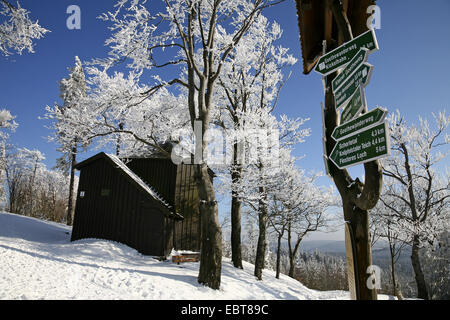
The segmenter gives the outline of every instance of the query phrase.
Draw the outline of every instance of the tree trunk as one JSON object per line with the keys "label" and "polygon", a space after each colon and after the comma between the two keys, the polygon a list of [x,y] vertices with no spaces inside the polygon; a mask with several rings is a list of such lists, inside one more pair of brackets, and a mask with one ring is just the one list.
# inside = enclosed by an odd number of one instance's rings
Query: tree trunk
{"label": "tree trunk", "polygon": [[391,273],[393,288],[393,296],[395,296],[399,298],[400,301],[403,298],[398,284],[397,281],[395,271],[395,266],[396,246],[393,238],[391,234],[389,223],[388,224],[388,238],[390,254],[391,262]]}
{"label": "tree trunk", "polygon": [[394,249],[391,238],[390,237],[388,238],[389,244],[390,253],[391,263],[391,275],[393,287],[393,295],[396,296],[397,296],[397,288],[395,272],[395,256]]}
{"label": "tree trunk", "polygon": [[232,260],[234,267],[238,268],[243,269],[242,258],[241,230],[241,203],[236,195],[232,195],[231,212],[231,240]]}
{"label": "tree trunk", "polygon": [[[350,221],[354,233],[356,257],[355,256],[357,273],[355,276],[358,287],[357,291],[359,296],[357,300],[377,300],[377,293],[375,283],[373,283],[372,289],[368,286],[367,282],[370,275],[367,272],[369,267],[373,265],[372,260],[371,244],[370,240],[369,223],[369,214],[367,210],[362,210],[356,207],[354,207],[352,211],[353,216]],[[381,279],[375,279],[378,281]]]}
{"label": "tree trunk", "polygon": [[426,284],[424,274],[421,266],[419,254],[419,240],[417,235],[415,235],[413,239],[412,251],[411,258],[413,269],[415,274],[415,278],[417,286],[417,297],[420,299],[428,300],[429,298],[428,290]]}
{"label": "tree trunk", "polygon": [[292,278],[294,278],[294,274],[295,268],[294,263],[295,265],[295,256],[292,247],[292,240],[291,223],[288,223],[288,230],[287,228],[288,234],[288,242],[289,260],[289,269],[288,276]]}
{"label": "tree trunk", "polygon": [[281,256],[281,243],[283,234],[281,232],[278,236],[277,243],[277,250],[276,267],[276,278],[279,279],[280,274]]}
{"label": "tree trunk", "polygon": [[[419,253],[419,249],[420,239],[416,234],[413,238],[412,253],[411,258],[413,269],[415,274],[415,278],[418,292],[418,298],[428,300],[429,298],[428,290],[426,284],[420,261]],[[419,218],[417,212],[416,202],[413,185],[413,176],[411,171],[411,167],[409,161],[409,154],[407,149],[404,143],[400,145],[403,151],[405,159],[405,169],[407,174],[408,182],[409,205],[411,210],[412,217],[414,221],[419,221]]]}
{"label": "tree trunk", "polygon": [[77,147],[76,145],[72,148],[71,159],[71,170],[70,174],[69,195],[68,203],[67,216],[67,226],[71,226],[73,222],[72,216],[73,212],[74,192],[74,186],[75,170],[77,151]]}
{"label": "tree trunk", "polygon": [[212,182],[208,172],[208,168],[206,164],[194,165],[198,192],[200,201],[201,227],[201,247],[200,268],[198,278],[198,282],[213,289],[219,289],[221,280],[222,250],[222,234],[218,219],[218,205],[216,200]]}
{"label": "tree trunk", "polygon": [[262,271],[265,265],[265,255],[267,244],[266,237],[266,233],[268,214],[267,206],[265,202],[266,198],[264,187],[260,187],[259,190],[260,196],[262,197],[259,203],[259,233],[256,253],[255,264],[255,270],[254,274],[258,280],[262,280]]}
{"label": "tree trunk", "polygon": [[[232,189],[231,215],[231,240],[232,260],[234,267],[238,268],[243,269],[242,258],[241,231],[241,202],[236,191]],[[236,142],[233,147],[234,151],[234,169],[231,174],[232,178],[232,184],[236,183],[241,180],[242,168],[238,166],[238,146]]]}
{"label": "tree trunk", "polygon": [[295,257],[292,255],[290,255],[289,258],[289,264],[290,262],[288,276],[292,278],[294,278],[295,266]]}
{"label": "tree trunk", "polygon": [[295,268],[295,258],[298,251],[298,249],[302,239],[300,238],[298,238],[293,250],[292,249],[290,246],[289,255],[290,264],[289,271],[289,277],[294,278]]}
{"label": "tree trunk", "polygon": [[[116,142],[116,156],[119,157],[120,155],[122,139],[121,138],[121,134],[118,134]],[[124,128],[124,126],[121,122],[119,125],[119,129],[121,132]]]}

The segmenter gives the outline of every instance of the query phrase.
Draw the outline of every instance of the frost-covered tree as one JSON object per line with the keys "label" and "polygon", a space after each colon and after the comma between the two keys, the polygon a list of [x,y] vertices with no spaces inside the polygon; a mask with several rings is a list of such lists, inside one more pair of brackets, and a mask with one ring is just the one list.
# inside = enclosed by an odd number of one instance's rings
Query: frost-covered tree
{"label": "frost-covered tree", "polygon": [[19,156],[23,158],[29,165],[29,170],[30,170],[28,182],[29,187],[28,188],[28,210],[30,215],[33,216],[35,212],[34,213],[35,190],[38,172],[43,166],[42,160],[45,160],[45,156],[38,150],[30,150],[26,148],[22,148]]}
{"label": "frost-covered tree", "polygon": [[[121,72],[113,72],[109,69],[103,69],[92,65],[85,68],[87,76],[84,85],[84,74],[80,73],[83,85],[81,90],[72,90],[78,94],[78,98],[68,107],[61,106],[47,107],[46,118],[53,121],[53,129],[56,134],[50,138],[65,147],[67,154],[71,154],[74,138],[75,138],[80,149],[90,145],[96,149],[103,148],[113,149],[123,157],[132,156],[143,156],[158,152],[170,157],[170,153],[162,147],[166,142],[172,141],[172,137],[177,137],[174,133],[190,124],[184,116],[182,110],[187,111],[186,102],[182,96],[178,97],[172,94],[166,89],[162,88],[150,96],[144,94],[150,87],[141,84],[140,75],[130,71],[127,77]],[[71,80],[72,75],[63,81],[70,83],[79,83]],[[60,161],[63,165],[68,163],[65,161]]]}
{"label": "frost-covered tree", "polygon": [[[8,210],[11,212],[37,218],[59,222],[64,222],[66,217],[67,199],[69,191],[69,181],[70,177],[59,170],[48,170],[43,162],[44,156],[39,150],[30,150],[26,148],[17,148],[8,144],[6,152],[5,163],[6,182],[8,191]],[[76,178],[75,185],[79,181]]]}
{"label": "frost-covered tree", "polygon": [[348,290],[347,271],[346,261],[341,257],[334,255],[328,255],[317,250],[312,252],[300,252],[297,257],[295,263],[295,272],[294,277],[309,288],[322,291],[337,290]]}
{"label": "frost-covered tree", "polygon": [[152,90],[139,79],[142,74],[131,72],[126,76],[120,72],[112,72],[108,69],[102,70],[92,67],[87,68],[89,76],[87,81],[91,88],[86,103],[89,109],[89,120],[84,117],[77,121],[77,125],[83,126],[83,122],[88,120],[87,131],[91,140],[96,139],[98,146],[111,146],[122,156],[146,155],[157,152],[170,158],[170,153],[162,147],[165,143],[177,138],[175,133],[189,126],[189,121],[185,116],[188,111],[186,102],[183,95],[179,96],[174,95],[165,88],[161,88],[149,96],[145,92]]}
{"label": "frost-covered tree", "polygon": [[258,16],[243,39],[233,50],[224,64],[222,75],[218,77],[220,85],[216,99],[220,105],[221,111],[216,122],[224,129],[230,144],[230,156],[229,173],[231,177],[231,215],[232,227],[231,234],[232,260],[235,267],[242,268],[241,239],[241,211],[242,201],[233,184],[240,184],[243,169],[242,156],[238,152],[244,152],[243,146],[245,141],[241,138],[245,137],[246,124],[241,119],[241,115],[245,115],[248,110],[256,108],[265,108],[268,113],[275,108],[280,90],[285,80],[282,71],[283,67],[294,64],[297,60],[288,54],[288,50],[280,46],[276,46],[276,42],[281,38],[282,32],[280,26],[275,22],[270,24],[265,16]]}
{"label": "frost-covered tree", "polygon": [[12,116],[9,110],[3,109],[0,112],[0,203],[4,203],[6,200],[5,181],[6,149],[7,141],[9,137],[9,132],[14,132],[18,125],[14,120],[16,116]]}
{"label": "frost-covered tree", "polygon": [[[388,244],[391,264],[390,269],[390,275],[392,282],[392,290],[391,294],[400,298],[402,298],[402,294],[399,281],[398,282],[396,271],[396,264],[401,255],[403,249],[407,244],[402,238],[396,225],[397,221],[396,217],[394,215],[395,212],[389,208],[394,208],[398,212],[404,212],[408,209],[403,202],[399,202],[395,197],[388,196],[387,194],[381,194],[381,200],[371,212],[371,238],[380,238],[386,240]],[[373,247],[376,241],[372,241],[372,247]],[[391,188],[385,186],[388,190]]]}
{"label": "frost-covered tree", "polygon": [[405,210],[399,210],[384,198],[381,199],[384,205],[392,211],[393,222],[402,238],[412,246],[411,260],[415,275],[419,298],[429,299],[429,294],[420,258],[419,249],[429,244],[433,244],[439,236],[449,228],[449,212],[450,188],[448,175],[441,174],[442,170],[438,166],[444,166],[448,173],[448,168],[441,161],[447,157],[448,150],[445,149],[450,140],[447,130],[450,120],[443,111],[435,117],[434,125],[430,125],[426,119],[419,118],[419,125],[407,125],[405,120],[398,111],[389,117],[391,136],[391,156],[383,160],[383,172],[388,181],[383,194],[388,197],[400,203]]}
{"label": "frost-covered tree", "polygon": [[[239,112],[239,131],[236,130],[240,150],[238,155],[240,179],[230,180],[228,172],[221,176],[225,190],[231,190],[246,206],[250,207],[257,216],[259,232],[255,263],[255,275],[258,279],[262,279],[262,272],[267,245],[268,206],[269,196],[277,187],[280,182],[277,179],[279,173],[290,157],[290,152],[289,148],[304,141],[311,131],[302,127],[307,120],[301,119],[292,120],[284,116],[279,119],[272,115],[269,107],[257,105],[257,107],[250,107],[244,112]],[[231,171],[235,170],[232,165]]]}
{"label": "frost-covered tree", "polygon": [[432,246],[428,246],[421,253],[421,258],[423,262],[423,266],[426,279],[429,290],[430,298],[438,300],[446,300],[450,299],[450,281],[449,277],[450,271],[450,235],[448,230],[442,233],[437,239],[436,243]]}
{"label": "frost-covered tree", "polygon": [[41,39],[49,30],[46,29],[39,25],[38,21],[31,20],[29,16],[30,12],[20,6],[19,1],[14,4],[5,0],[0,0],[0,55],[8,56],[14,53],[21,55],[24,50],[26,50],[30,53],[34,53],[34,45],[33,41],[36,39]]}
{"label": "frost-covered tree", "polygon": [[[67,220],[68,225],[72,224],[74,197],[75,166],[78,152],[89,145],[88,134],[80,125],[74,125],[75,119],[80,119],[88,115],[84,114],[87,92],[87,87],[82,63],[76,55],[75,60],[75,66],[70,69],[70,73],[68,77],[61,80],[59,84],[62,104],[55,104],[55,106],[46,108],[47,112],[45,118],[52,121],[51,129],[54,134],[48,139],[55,142],[59,145],[58,151],[62,153],[62,157],[58,158],[56,167],[66,174],[70,174]],[[82,126],[86,126],[85,122]]]}
{"label": "frost-covered tree", "polygon": [[9,210],[14,213],[23,212],[27,212],[28,215],[33,215],[34,211],[34,193],[38,172],[43,166],[42,160],[46,159],[44,156],[39,150],[30,150],[26,148],[20,148],[16,150],[15,148],[9,147],[6,153],[5,168],[6,179],[8,190]]}
{"label": "frost-covered tree", "polygon": [[278,251],[280,250],[281,240],[285,234],[287,238],[289,261],[289,276],[294,278],[295,265],[295,261],[301,241],[310,233],[320,230],[324,230],[328,225],[330,219],[327,215],[327,210],[333,206],[337,206],[338,202],[332,188],[328,189],[318,187],[316,184],[317,175],[308,176],[304,172],[297,169],[293,166],[287,166],[283,168],[278,181],[279,189],[273,195],[273,202],[271,208],[271,213],[269,219],[278,236]]}
{"label": "frost-covered tree", "polygon": [[0,130],[1,128],[0,135],[0,139],[3,141],[7,139],[9,137],[7,133],[3,129],[6,129],[10,131],[14,131],[17,127],[18,125],[14,120],[16,117],[12,115],[11,114],[9,110],[3,109],[1,110],[0,111]]}
{"label": "frost-covered tree", "polygon": [[222,74],[224,64],[235,47],[239,44],[262,10],[278,2],[269,0],[242,1],[226,0],[215,0],[211,1],[201,0],[164,0],[164,10],[152,14],[148,9],[147,1],[132,1],[120,0],[115,6],[116,10],[102,15],[103,19],[112,23],[110,28],[112,35],[106,42],[111,47],[109,64],[127,60],[130,68],[137,72],[144,70],[159,70],[173,67],[178,75],[170,79],[162,79],[155,76],[155,85],[145,92],[148,97],[162,88],[177,85],[186,91],[186,103],[188,110],[184,117],[188,118],[193,132],[198,123],[201,127],[202,144],[197,140],[197,153],[201,156],[195,167],[202,219],[202,250],[198,282],[215,289],[220,288],[221,268],[221,232],[218,220],[218,207],[214,189],[209,177],[207,166],[203,158],[208,144],[205,134],[210,126],[216,107],[213,97],[219,78]]}

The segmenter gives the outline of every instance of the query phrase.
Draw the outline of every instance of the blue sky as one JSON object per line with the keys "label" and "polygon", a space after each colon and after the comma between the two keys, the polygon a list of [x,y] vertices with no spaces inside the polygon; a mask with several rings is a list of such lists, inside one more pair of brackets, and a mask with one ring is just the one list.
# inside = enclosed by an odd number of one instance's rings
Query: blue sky
{"label": "blue sky", "polygon": [[[50,133],[45,127],[46,122],[37,118],[45,114],[45,106],[58,101],[58,81],[69,73],[66,69],[74,65],[74,56],[78,55],[83,60],[107,56],[104,41],[108,35],[107,25],[95,17],[112,8],[114,1],[108,0],[38,0],[21,0],[22,7],[31,10],[33,19],[39,19],[40,24],[51,31],[45,38],[36,42],[35,54],[16,55],[6,58],[0,55],[0,108],[9,109],[19,124],[17,131],[11,135],[10,142],[22,147],[39,149],[46,154],[46,165],[53,167],[58,156],[55,145],[47,143],[46,138]],[[449,108],[450,82],[450,0],[421,1],[417,0],[379,0],[377,4],[381,9],[381,29],[376,30],[380,50],[370,55],[368,62],[375,66],[370,85],[365,89],[369,110],[379,105],[391,111],[399,109],[409,122],[416,122],[419,115],[431,118],[431,113]],[[290,0],[266,12],[267,17],[278,21],[284,31],[282,45],[290,48],[292,54],[300,60],[292,70],[292,76],[283,89],[276,113],[283,113],[293,117],[311,118],[308,125],[312,130],[312,136],[295,150],[297,154],[307,156],[298,164],[309,170],[323,170],[322,149],[322,130],[320,104],[324,99],[321,79],[318,74],[303,75],[295,2]],[[81,7],[81,30],[69,30],[66,26],[66,8],[73,3]],[[320,183],[331,184],[330,180],[324,178]],[[355,174],[360,174],[359,168],[350,171]],[[149,0],[150,5],[159,1]]]}

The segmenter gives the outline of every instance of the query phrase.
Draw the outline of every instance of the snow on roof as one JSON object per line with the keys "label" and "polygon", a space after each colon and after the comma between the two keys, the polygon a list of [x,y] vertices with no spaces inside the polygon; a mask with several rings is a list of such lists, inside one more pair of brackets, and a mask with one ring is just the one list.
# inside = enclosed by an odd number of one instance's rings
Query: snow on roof
{"label": "snow on roof", "polygon": [[160,201],[163,205],[169,209],[171,214],[181,217],[179,214],[173,212],[172,210],[172,206],[170,206],[168,202],[164,200],[162,196],[155,191],[151,186],[146,183],[137,175],[122,162],[117,156],[110,154],[106,154],[106,156],[112,160],[117,166],[131,178],[156,200]]}

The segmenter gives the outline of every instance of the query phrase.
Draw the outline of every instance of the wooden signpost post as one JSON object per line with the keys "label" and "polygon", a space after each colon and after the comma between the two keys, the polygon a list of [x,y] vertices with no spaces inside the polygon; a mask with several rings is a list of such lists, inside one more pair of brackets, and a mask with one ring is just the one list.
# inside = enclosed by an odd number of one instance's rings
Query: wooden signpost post
{"label": "wooden signpost post", "polygon": [[[346,231],[346,244],[349,287],[352,299],[363,300],[377,300],[376,289],[367,287],[368,271],[373,269],[369,227],[369,211],[377,205],[382,189],[382,168],[378,159],[388,156],[390,147],[389,129],[384,120],[387,112],[380,108],[368,111],[364,90],[369,83],[373,68],[367,61],[369,55],[379,49],[374,30],[367,27],[367,7],[374,4],[374,0],[332,0],[316,1],[296,0],[299,17],[300,39],[302,46],[304,73],[307,74],[313,69],[322,76],[325,89],[325,101],[323,110],[324,148],[324,157],[326,170],[338,189],[341,199]],[[346,169],[363,163],[365,179],[353,179]],[[324,44],[321,57],[317,44],[321,40]],[[353,37],[353,31],[358,35]]]}
{"label": "wooden signpost post", "polygon": [[347,222],[345,224],[345,239],[346,257],[348,281],[350,296],[351,300],[356,300],[358,296],[358,286],[356,282],[357,281],[356,272],[357,274],[357,269],[355,257],[355,251],[353,233],[351,230],[351,224]]}
{"label": "wooden signpost post", "polygon": [[[374,31],[370,30],[361,36],[339,47],[331,52],[332,56],[344,51],[355,43],[359,43],[361,47],[358,51],[354,50],[345,55],[346,64],[341,72],[332,80],[330,85],[325,78],[324,82],[333,93],[335,111],[343,109],[340,118],[340,126],[335,127],[330,137],[336,141],[330,154],[324,155],[327,172],[330,172],[330,160],[339,171],[360,164],[372,163],[377,160],[389,155],[390,149],[390,142],[389,127],[385,121],[386,111],[379,107],[369,112],[367,106],[364,89],[369,83],[373,68],[367,61],[369,53],[379,49]],[[346,221],[345,227],[346,235],[346,249],[349,287],[351,298],[355,300],[363,297],[362,291],[366,292],[365,298],[370,297],[367,293],[371,290],[362,290],[361,284],[364,277],[363,263],[358,266],[358,260],[364,259],[366,266],[371,259],[371,251],[368,234],[368,212],[363,210],[360,212],[366,216],[350,220],[356,220],[356,227],[363,228],[365,236],[363,241],[356,239],[354,230],[350,221]],[[362,45],[361,39],[368,40],[370,35],[370,43],[375,44],[371,51]],[[326,73],[333,69],[326,65],[322,68]],[[362,253],[366,257],[359,257]],[[366,113],[358,117],[362,112]],[[329,60],[324,59],[324,63]],[[325,144],[327,135],[325,135]],[[376,297],[376,293],[372,297]]]}

